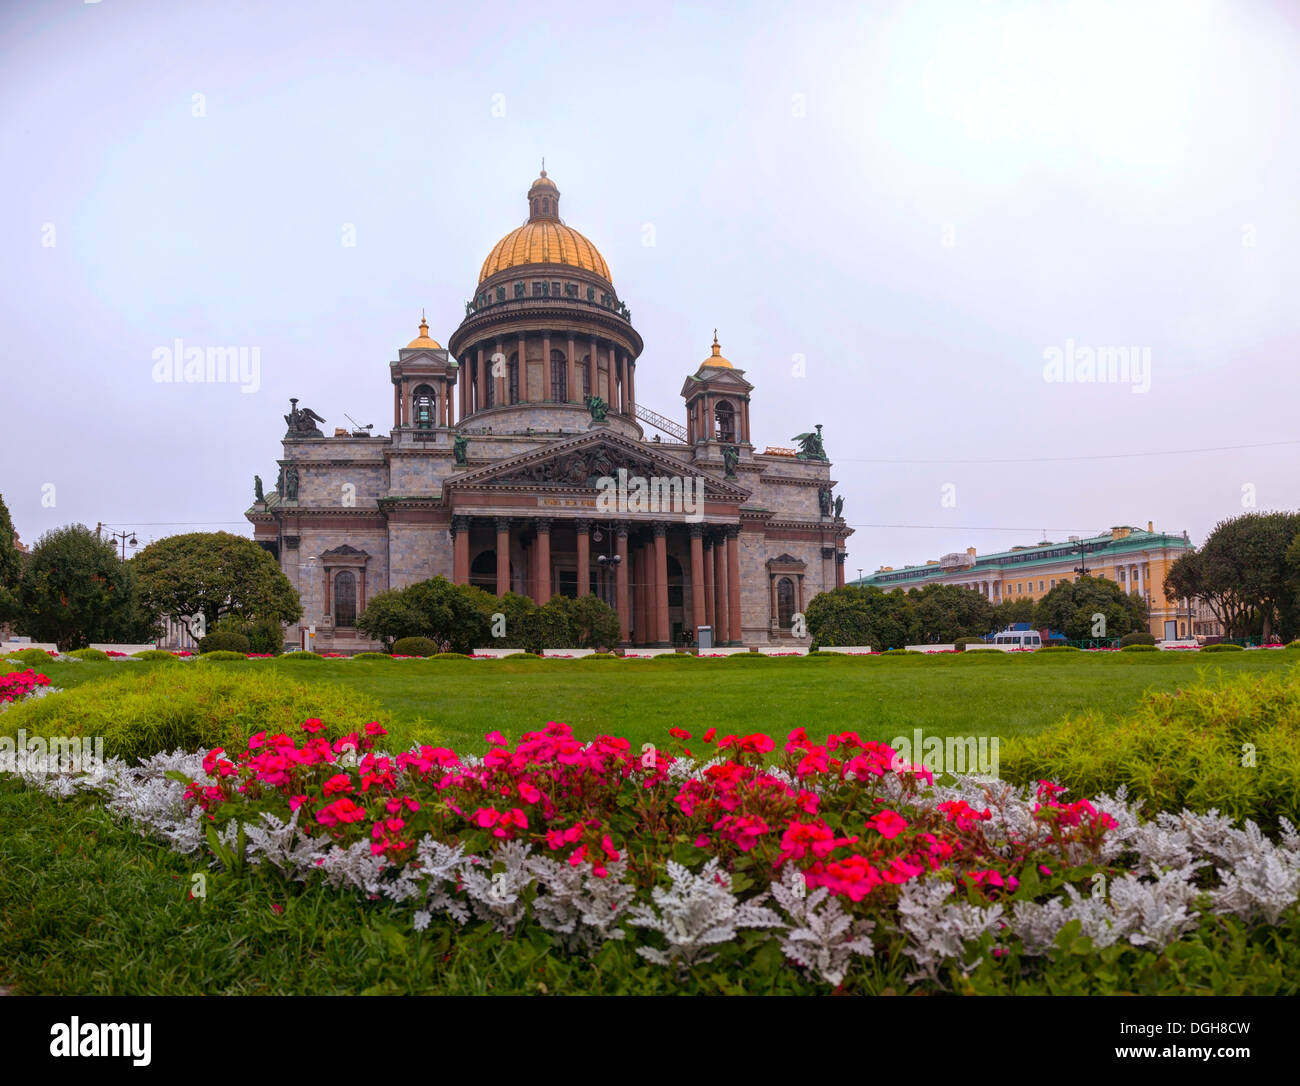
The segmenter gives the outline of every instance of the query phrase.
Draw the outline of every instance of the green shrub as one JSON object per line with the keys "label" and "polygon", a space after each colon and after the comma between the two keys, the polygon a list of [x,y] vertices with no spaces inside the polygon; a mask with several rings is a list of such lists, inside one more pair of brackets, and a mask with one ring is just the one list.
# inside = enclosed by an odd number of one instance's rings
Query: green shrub
{"label": "green shrub", "polygon": [[1035,650],[1035,654],[1044,653],[1049,653],[1078,652],[1082,651],[1077,646],[1061,645],[1045,645]]}
{"label": "green shrub", "polygon": [[218,650],[213,650],[202,654],[197,658],[197,662],[244,661],[246,658],[245,654],[236,651]]}
{"label": "green shrub", "polygon": [[453,652],[441,652],[429,658],[435,660],[467,660],[471,657],[466,654]]}
{"label": "green shrub", "polygon": [[1119,644],[1121,648],[1131,645],[1156,645],[1156,638],[1151,633],[1143,631],[1135,631],[1124,635],[1120,639]]}
{"label": "green shrub", "polygon": [[1271,831],[1281,816],[1300,823],[1300,667],[1278,673],[1248,674],[1201,682],[1173,693],[1148,693],[1125,719],[1108,719],[1096,711],[1068,718],[1033,737],[1013,737],[1002,746],[999,771],[1004,779],[1028,785],[1045,778],[1068,786],[1075,797],[1093,796],[1126,785],[1132,797],[1144,800],[1144,810],[1177,812],[1185,806],[1200,813],[1214,807],[1235,819],[1250,818]]}
{"label": "green shrub", "polygon": [[1227,652],[1244,651],[1243,647],[1234,643],[1228,642],[1220,643],[1202,646],[1200,651],[1205,652]]}
{"label": "green shrub", "polygon": [[439,643],[428,637],[402,637],[394,642],[392,648],[392,654],[396,656],[411,656],[430,657],[439,653],[440,647]]}
{"label": "green shrub", "polygon": [[888,649],[879,654],[885,656],[896,656],[911,655],[915,656],[926,655],[922,652],[917,650],[905,649]]}
{"label": "green shrub", "polygon": [[27,648],[6,654],[6,659],[16,660],[29,667],[38,667],[48,665],[54,661],[54,657],[50,656],[45,650],[34,648]]}
{"label": "green shrub", "polygon": [[319,653],[311,651],[298,651],[291,653],[286,653],[277,659],[284,661],[319,661],[324,659]]}
{"label": "green shrub", "polygon": [[178,658],[168,651],[156,649],[150,649],[148,650],[142,650],[132,654],[133,657],[139,659],[151,662],[169,662],[173,664],[179,664],[180,662]]}
{"label": "green shrub", "polygon": [[1120,651],[1124,653],[1143,652],[1159,652],[1158,647],[1153,644],[1140,643],[1121,645]]}
{"label": "green shrub", "polygon": [[622,658],[615,653],[604,653],[598,652],[579,658],[579,662],[601,660],[617,660]]}
{"label": "green shrub", "polygon": [[391,661],[392,657],[385,653],[371,652],[363,652],[355,654],[352,658],[354,660],[378,660]]}
{"label": "green shrub", "polygon": [[250,651],[250,639],[241,632],[233,631],[214,631],[201,638],[198,643],[198,652],[202,655],[218,651],[227,651],[245,654]]}
{"label": "green shrub", "polygon": [[1285,647],[1288,649],[1300,649],[1300,639],[1289,642]]}
{"label": "green shrub", "polygon": [[70,651],[67,655],[85,661],[101,662],[111,660],[106,652],[91,648],[84,648]]}
{"label": "green shrub", "polygon": [[171,750],[221,746],[229,750],[243,750],[249,736],[259,731],[295,733],[303,720],[319,717],[326,725],[330,739],[346,734],[375,719],[386,725],[389,718],[372,699],[341,685],[313,681],[310,686],[260,668],[235,670],[194,666],[174,669],[134,669],[104,680],[71,688],[57,696],[23,702],[0,715],[0,733],[13,734],[21,727],[34,736],[103,736],[105,755],[132,760]]}

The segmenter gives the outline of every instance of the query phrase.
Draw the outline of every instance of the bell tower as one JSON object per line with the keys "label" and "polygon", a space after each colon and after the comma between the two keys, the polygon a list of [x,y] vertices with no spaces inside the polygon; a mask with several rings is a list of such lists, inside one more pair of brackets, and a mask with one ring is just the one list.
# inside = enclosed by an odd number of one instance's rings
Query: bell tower
{"label": "bell tower", "polygon": [[696,373],[687,378],[681,392],[685,401],[687,416],[687,444],[694,446],[714,444],[739,447],[743,450],[751,448],[749,410],[750,394],[754,387],[744,379],[744,371],[736,368],[721,352],[715,328],[710,356],[701,363]]}

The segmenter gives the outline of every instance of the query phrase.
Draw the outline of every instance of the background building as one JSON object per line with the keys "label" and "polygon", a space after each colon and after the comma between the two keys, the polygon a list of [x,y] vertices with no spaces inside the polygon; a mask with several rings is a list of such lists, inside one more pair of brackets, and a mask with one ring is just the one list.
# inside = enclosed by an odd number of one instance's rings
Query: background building
{"label": "background building", "polygon": [[1193,547],[1186,534],[1176,535],[1155,532],[1151,521],[1146,530],[1122,525],[1096,536],[1083,538],[1072,536],[1060,543],[1047,541],[981,556],[972,548],[915,566],[884,567],[854,583],[875,586],[883,590],[919,588],[930,583],[954,584],[979,591],[995,604],[1006,600],[1025,599],[1038,601],[1061,581],[1073,581],[1085,566],[1089,575],[1116,581],[1124,591],[1141,595],[1150,606],[1150,632],[1158,638],[1192,636],[1192,626],[1208,620],[1185,601],[1167,597],[1162,584],[1170,564]]}
{"label": "background building", "polygon": [[[544,170],[527,191],[528,219],[491,248],[447,349],[430,337],[427,322],[387,369],[393,389],[393,427],[387,436],[343,429],[326,438],[314,412],[291,407],[276,487],[247,510],[256,540],[272,552],[303,598],[305,626],[316,627],[315,647],[351,650],[372,647],[355,625],[370,596],[439,575],[501,594],[509,590],[543,602],[555,594],[596,593],[618,611],[623,643],[665,646],[691,640],[698,625],[712,625],[717,645],[792,639],[792,619],[816,593],[843,584],[847,528],[836,502],[819,427],[803,426],[798,449],[755,446],[750,431],[751,385],[714,339],[710,354],[685,377],[677,421],[642,406],[637,399],[637,365],[644,345],[598,249],[559,217],[560,192]],[[599,502],[600,479],[627,477],[676,481],[680,491],[702,499],[696,512],[628,506],[611,515]],[[642,423],[660,431],[648,441]]]}

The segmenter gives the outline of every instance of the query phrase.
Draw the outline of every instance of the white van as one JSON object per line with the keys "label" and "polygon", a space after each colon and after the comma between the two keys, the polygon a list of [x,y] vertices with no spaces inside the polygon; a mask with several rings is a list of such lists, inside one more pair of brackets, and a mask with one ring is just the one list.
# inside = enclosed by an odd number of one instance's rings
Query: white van
{"label": "white van", "polygon": [[1036,649],[1042,647],[1042,640],[1039,632],[1032,630],[1014,630],[1008,629],[995,634],[988,646],[1003,651],[1012,651],[1018,649]]}

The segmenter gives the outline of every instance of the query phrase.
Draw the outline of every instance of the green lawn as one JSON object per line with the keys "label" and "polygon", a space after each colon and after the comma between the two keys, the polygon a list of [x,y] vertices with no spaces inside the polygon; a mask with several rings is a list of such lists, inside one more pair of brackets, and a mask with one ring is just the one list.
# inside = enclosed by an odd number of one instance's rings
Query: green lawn
{"label": "green lawn", "polygon": [[1011,737],[1035,733],[1064,715],[1092,708],[1122,716],[1147,689],[1175,690],[1202,675],[1255,673],[1293,666],[1299,654],[1282,650],[1200,656],[1180,653],[931,656],[619,661],[325,661],[158,665],[113,663],[53,664],[45,670],[55,685],[67,687],[122,673],[125,668],[210,666],[240,670],[280,669],[300,680],[339,683],[369,694],[393,714],[399,740],[417,739],[481,753],[484,733],[497,728],[511,738],[555,720],[568,723],[582,739],[603,733],[625,736],[635,744],[664,741],[669,727],[682,727],[696,734],[713,725],[722,733],[764,731],[780,739],[800,725],[813,734],[849,730],[883,742],[921,727],[927,734]]}

